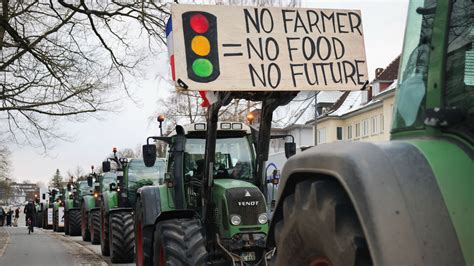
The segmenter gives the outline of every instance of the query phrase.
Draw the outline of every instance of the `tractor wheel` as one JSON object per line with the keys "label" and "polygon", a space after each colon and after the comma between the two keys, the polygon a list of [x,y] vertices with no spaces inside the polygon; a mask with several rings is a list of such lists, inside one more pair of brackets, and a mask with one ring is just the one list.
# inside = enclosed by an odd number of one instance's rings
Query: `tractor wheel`
{"label": "tractor wheel", "polygon": [[203,229],[199,220],[195,219],[170,219],[158,223],[155,228],[153,246],[154,253],[153,255],[154,265],[164,266],[165,265],[191,265],[195,266],[200,265],[206,265],[207,258],[206,241],[203,233]]}
{"label": "tractor wheel", "polygon": [[65,235],[69,235],[70,234],[69,229],[69,211],[65,211],[64,216],[64,229]]}
{"label": "tractor wheel", "polygon": [[91,240],[92,244],[100,244],[100,211],[98,210],[94,210],[90,211],[90,230]]}
{"label": "tractor wheel", "polygon": [[69,211],[68,220],[68,226],[69,234],[72,236],[77,236],[81,235],[81,214],[80,210],[76,209],[74,209]]}
{"label": "tractor wheel", "polygon": [[109,223],[108,218],[105,212],[104,206],[102,205],[100,209],[100,220],[101,226],[100,224],[101,231],[100,235],[101,235],[100,241],[101,247],[101,252],[103,256],[109,256],[110,254],[110,248],[109,227]]}
{"label": "tractor wheel", "polygon": [[110,249],[110,255],[112,263],[129,263],[133,262],[134,258],[134,222],[132,213],[127,211],[122,211],[118,212],[114,212],[109,215]]}
{"label": "tractor wheel", "polygon": [[81,233],[83,241],[90,241],[90,235],[88,223],[88,212],[87,212],[85,207],[83,205],[81,208]]}
{"label": "tractor wheel", "polygon": [[333,180],[307,180],[297,184],[294,193],[287,196],[283,202],[283,218],[276,223],[275,230],[275,236],[277,252],[274,258],[276,265],[343,266],[353,266],[372,265],[369,249],[354,207],[349,198],[337,181]]}
{"label": "tractor wheel", "polygon": [[58,230],[58,217],[57,213],[53,210],[53,232],[57,232]]}
{"label": "tractor wheel", "polygon": [[136,256],[135,261],[137,266],[152,265],[153,248],[152,244],[154,227],[152,226],[145,228],[143,222],[143,212],[141,198],[138,198],[135,205],[134,219],[135,235],[135,252]]}

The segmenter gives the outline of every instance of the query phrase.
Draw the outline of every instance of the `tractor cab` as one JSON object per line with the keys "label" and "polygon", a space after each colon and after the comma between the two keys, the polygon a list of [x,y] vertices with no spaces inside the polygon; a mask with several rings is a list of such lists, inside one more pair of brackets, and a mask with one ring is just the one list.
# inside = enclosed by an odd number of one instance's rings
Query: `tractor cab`
{"label": "tractor cab", "polygon": [[[218,122],[215,149],[215,160],[209,170],[209,178],[205,178],[206,168],[205,157],[206,151],[207,123],[195,123],[178,127],[167,137],[152,137],[148,138],[166,142],[169,146],[167,154],[167,172],[164,179],[168,196],[161,195],[162,198],[174,198],[173,207],[178,210],[185,209],[194,211],[202,220],[206,215],[210,215],[209,222],[205,224],[205,230],[208,237],[208,247],[213,261],[226,260],[247,262],[252,263],[261,262],[266,259],[265,240],[268,229],[267,204],[264,195],[257,185],[259,181],[256,169],[256,156],[251,128],[241,122]],[[153,165],[156,155],[156,145],[150,144],[144,146],[144,159],[148,166]],[[207,191],[203,190],[206,180],[212,184]],[[203,199],[209,199],[205,205]]]}

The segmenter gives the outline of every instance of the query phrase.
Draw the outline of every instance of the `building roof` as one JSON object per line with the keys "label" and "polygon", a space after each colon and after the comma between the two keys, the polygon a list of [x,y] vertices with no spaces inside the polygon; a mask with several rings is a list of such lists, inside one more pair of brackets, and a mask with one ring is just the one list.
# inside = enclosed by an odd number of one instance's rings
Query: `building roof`
{"label": "building roof", "polygon": [[400,59],[401,56],[400,55],[392,61],[378,76],[376,76],[373,82],[376,81],[392,81],[397,79],[398,75],[398,74]]}

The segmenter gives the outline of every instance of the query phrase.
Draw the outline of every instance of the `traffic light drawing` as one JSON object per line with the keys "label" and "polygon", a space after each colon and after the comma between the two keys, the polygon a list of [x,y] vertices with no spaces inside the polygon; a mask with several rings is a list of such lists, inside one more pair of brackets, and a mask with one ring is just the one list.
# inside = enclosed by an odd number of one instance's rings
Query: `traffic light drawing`
{"label": "traffic light drawing", "polygon": [[185,41],[187,72],[188,78],[194,81],[204,83],[214,81],[220,75],[219,66],[219,62],[217,36],[217,24],[216,17],[210,13],[199,11],[191,11],[182,14],[184,40]]}

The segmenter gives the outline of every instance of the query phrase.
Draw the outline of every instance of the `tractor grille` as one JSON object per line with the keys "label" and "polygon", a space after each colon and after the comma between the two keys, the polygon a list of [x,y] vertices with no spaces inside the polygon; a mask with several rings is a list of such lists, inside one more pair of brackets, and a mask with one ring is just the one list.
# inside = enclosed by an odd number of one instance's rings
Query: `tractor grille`
{"label": "tractor grille", "polygon": [[265,200],[261,191],[257,188],[234,188],[226,190],[226,197],[229,210],[228,213],[230,215],[235,214],[240,215],[242,220],[241,225],[253,225],[258,224],[258,216],[261,214],[266,212],[266,205]]}

